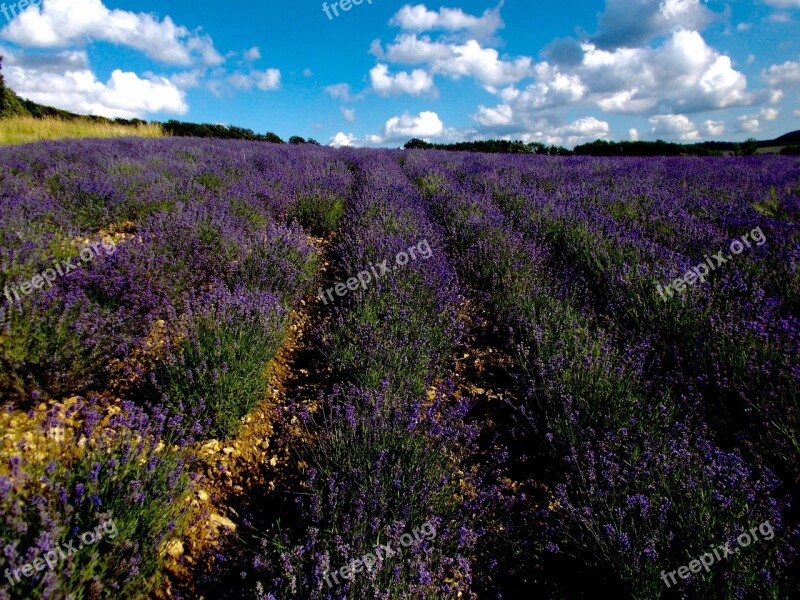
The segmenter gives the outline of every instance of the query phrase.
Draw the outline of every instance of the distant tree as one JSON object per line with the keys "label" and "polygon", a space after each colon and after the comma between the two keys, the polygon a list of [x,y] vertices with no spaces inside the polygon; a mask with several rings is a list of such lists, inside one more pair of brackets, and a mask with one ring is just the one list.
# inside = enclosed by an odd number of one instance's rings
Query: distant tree
{"label": "distant tree", "polygon": [[428,143],[423,140],[417,138],[413,138],[407,142],[404,146],[404,148],[409,149],[428,149],[433,147],[433,144]]}
{"label": "distant tree", "polygon": [[320,144],[319,142],[312,138],[307,138],[306,143],[309,144],[313,145],[320,146]]}
{"label": "distant tree", "polygon": [[[30,116],[30,112],[26,106],[26,102],[19,98],[10,88],[6,87],[3,75],[0,72],[0,117],[17,116]],[[0,55],[0,71],[2,68],[2,63],[3,57]],[[36,106],[34,103],[29,104]]]}
{"label": "distant tree", "polygon": [[573,151],[576,155],[603,156],[684,156],[688,155],[699,156],[719,156],[720,152],[700,144],[688,145],[668,142],[661,140],[651,141],[633,141],[611,142],[603,140],[593,142],[576,146]]}
{"label": "distant tree", "polygon": [[792,146],[787,146],[781,149],[780,154],[788,156],[800,155],[800,145],[794,145]]}
{"label": "distant tree", "polygon": [[545,144],[537,142],[532,142],[528,144],[528,146],[534,154],[547,154],[547,147]]}
{"label": "distant tree", "polygon": [[271,132],[267,132],[264,137],[264,141],[270,143],[285,144],[284,140],[277,135]]}
{"label": "distant tree", "polygon": [[758,148],[758,141],[754,138],[750,137],[744,142],[740,145],[742,156],[753,156],[757,154]]}
{"label": "distant tree", "polygon": [[289,144],[299,145],[300,144],[305,144],[306,142],[304,138],[294,135],[296,136],[291,136],[289,139]]}
{"label": "distant tree", "polygon": [[547,153],[552,156],[568,156],[572,155],[572,151],[571,151],[566,148],[559,146],[551,145]]}

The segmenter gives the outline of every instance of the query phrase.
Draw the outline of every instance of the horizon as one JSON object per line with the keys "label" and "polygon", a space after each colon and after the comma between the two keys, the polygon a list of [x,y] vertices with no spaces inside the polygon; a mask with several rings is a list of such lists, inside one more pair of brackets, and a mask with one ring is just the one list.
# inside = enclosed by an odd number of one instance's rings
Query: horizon
{"label": "horizon", "polygon": [[667,0],[564,2],[556,6],[533,6],[518,0],[424,4],[362,0],[297,4],[241,2],[235,11],[177,1],[166,7],[147,0],[116,2],[96,0],[21,0],[0,4],[0,46],[7,85],[24,99],[77,113],[165,122],[169,120],[233,125],[288,138],[295,135],[335,146],[398,147],[414,137],[438,144],[494,139],[570,147],[594,141],[740,142],[750,138],[767,141],[800,129],[800,46],[797,23],[800,0],[771,0],[731,3]]}

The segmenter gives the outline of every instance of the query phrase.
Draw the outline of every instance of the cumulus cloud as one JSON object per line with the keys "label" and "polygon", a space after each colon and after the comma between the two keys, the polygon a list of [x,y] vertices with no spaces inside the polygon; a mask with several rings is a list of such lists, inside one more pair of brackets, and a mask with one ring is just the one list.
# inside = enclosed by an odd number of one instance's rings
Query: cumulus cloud
{"label": "cumulus cloud", "polygon": [[[748,91],[746,76],[733,68],[730,58],[710,48],[699,33],[681,30],[672,32],[658,47],[622,48],[611,51],[599,48],[589,41],[580,45],[582,56],[580,62],[562,60],[559,64],[541,61],[530,69],[533,82],[524,86],[512,85],[499,88],[486,87],[500,99],[494,109],[481,105],[472,117],[477,123],[503,133],[526,131],[542,117],[564,108],[580,106],[597,108],[606,113],[650,115],[657,117],[653,125],[659,133],[673,137],[683,136],[687,139],[696,139],[698,128],[680,119],[674,122],[664,115],[682,115],[738,106],[754,105],[761,101],[780,99],[780,94]],[[566,137],[550,128],[538,127],[550,137]]]}
{"label": "cumulus cloud", "polygon": [[762,72],[762,78],[768,83],[773,86],[786,86],[800,84],[800,62],[787,61],[780,65],[772,65],[767,69]]}
{"label": "cumulus cloud", "polygon": [[281,88],[281,73],[279,69],[271,68],[263,71],[253,70],[246,73],[240,72],[234,73],[228,76],[227,80],[236,89],[248,91],[254,88],[264,91],[273,91]]}
{"label": "cumulus cloud", "polygon": [[645,112],[657,106],[664,112],[692,112],[752,104],[758,99],[747,91],[747,78],[733,68],[731,59],[708,46],[702,36],[696,31],[681,30],[672,33],[662,45],[654,48],[619,49],[609,52],[587,44],[584,60],[578,72],[582,80],[598,98],[599,106],[609,112]]}
{"label": "cumulus cloud", "polygon": [[646,44],[656,37],[665,35],[675,28],[694,30],[701,30],[718,16],[697,0],[611,0],[606,0],[605,11],[598,17],[598,31],[590,39],[600,49],[614,49],[622,47],[636,47]]}
{"label": "cumulus cloud", "polygon": [[13,53],[4,52],[6,57],[5,74],[8,85],[21,96],[35,102],[79,113],[110,117],[139,118],[158,113],[181,115],[188,111],[185,95],[172,81],[163,77],[141,78],[134,73],[115,69],[105,83],[98,80],[89,67],[88,58],[84,51],[63,51],[50,56],[18,56]]}
{"label": "cumulus cloud", "polygon": [[514,103],[516,108],[524,110],[536,110],[575,103],[583,98],[587,90],[579,75],[562,73],[558,68],[543,62],[536,65],[532,71],[537,81],[520,90],[512,86],[506,87],[498,92],[503,101],[507,103]]}
{"label": "cumulus cloud", "polygon": [[387,64],[379,64],[369,71],[372,88],[380,95],[385,97],[391,95],[407,94],[415,96],[435,94],[436,90],[432,77],[422,69],[416,69],[410,73],[402,71],[395,74],[390,74]]}
{"label": "cumulus cloud", "polygon": [[686,115],[680,114],[665,114],[654,116],[648,119],[652,126],[651,132],[654,136],[665,138],[669,140],[690,141],[694,141],[700,138],[699,132],[696,126]]}
{"label": "cumulus cloud", "polygon": [[260,59],[261,57],[260,49],[257,47],[252,47],[244,53],[245,60],[252,62]]}
{"label": "cumulus cloud", "polygon": [[366,136],[368,143],[377,145],[400,141],[406,141],[410,138],[419,138],[427,140],[440,137],[444,132],[444,126],[437,113],[430,111],[423,111],[416,116],[412,116],[405,112],[402,116],[395,116],[386,121],[380,134]]}
{"label": "cumulus cloud", "polygon": [[518,113],[509,105],[499,105],[491,109],[480,105],[477,111],[471,118],[481,126],[477,137],[507,139],[517,139],[527,142],[536,142],[552,145],[566,145],[571,146],[609,137],[610,133],[609,124],[592,116],[583,117],[565,125],[552,117],[536,117],[524,111]]}
{"label": "cumulus cloud", "polygon": [[169,16],[160,21],[152,15],[121,10],[110,10],[99,0],[48,0],[39,7],[31,7],[23,12],[0,32],[3,38],[25,48],[65,48],[81,44],[89,40],[103,41],[136,49],[154,60],[173,65],[188,66],[199,61],[208,67],[223,64],[224,59],[215,48],[211,38],[175,24]]}
{"label": "cumulus cloud", "polygon": [[363,94],[352,95],[351,85],[344,83],[330,85],[325,87],[324,91],[333,98],[348,103],[357,101],[363,99]]}
{"label": "cumulus cloud", "polygon": [[344,147],[351,147],[356,145],[357,138],[351,134],[346,134],[343,132],[339,132],[329,140],[329,145],[337,148]]}
{"label": "cumulus cloud", "polygon": [[196,70],[172,74],[169,78],[170,80],[178,89],[185,90],[199,87],[202,74],[203,72]]}
{"label": "cumulus cloud", "polygon": [[776,119],[780,114],[780,110],[775,108],[765,107],[760,110],[759,114],[760,118],[764,119],[766,121],[771,121]]}
{"label": "cumulus cloud", "polygon": [[564,139],[568,145],[575,145],[581,143],[586,140],[591,140],[608,137],[610,132],[609,124],[594,117],[583,117],[570,124],[553,129],[551,134]]}
{"label": "cumulus cloud", "polygon": [[720,136],[724,134],[726,130],[726,126],[724,122],[712,120],[705,120],[701,126],[700,129],[704,136],[708,137],[715,136]]}
{"label": "cumulus cloud", "polygon": [[496,31],[505,26],[499,14],[503,4],[502,0],[497,7],[487,10],[479,17],[467,14],[460,8],[442,8],[438,11],[430,10],[423,4],[415,5],[405,5],[391,18],[390,23],[404,30],[417,33],[434,31],[455,32],[465,32],[475,38],[480,39],[491,37]]}
{"label": "cumulus cloud", "polygon": [[469,40],[463,43],[448,43],[441,41],[432,41],[428,36],[418,37],[414,34],[404,34],[397,37],[393,43],[389,44],[383,56],[388,62],[409,65],[426,65],[431,74],[438,74],[454,79],[465,77],[473,78],[484,86],[498,86],[516,82],[530,74],[532,61],[530,57],[522,56],[510,59],[503,59],[495,48],[483,47],[477,40]]}
{"label": "cumulus cloud", "polygon": [[514,124],[514,115],[512,107],[508,105],[499,105],[494,108],[487,107],[480,105],[476,114],[471,116],[475,121],[486,127],[508,126]]}
{"label": "cumulus cloud", "polygon": [[761,130],[762,121],[772,121],[778,118],[781,110],[769,107],[763,107],[758,113],[741,115],[736,119],[735,130],[740,133],[754,133]]}
{"label": "cumulus cloud", "polygon": [[737,126],[736,128],[738,132],[743,132],[754,133],[760,130],[760,123],[759,118],[755,115],[742,115],[737,118]]}

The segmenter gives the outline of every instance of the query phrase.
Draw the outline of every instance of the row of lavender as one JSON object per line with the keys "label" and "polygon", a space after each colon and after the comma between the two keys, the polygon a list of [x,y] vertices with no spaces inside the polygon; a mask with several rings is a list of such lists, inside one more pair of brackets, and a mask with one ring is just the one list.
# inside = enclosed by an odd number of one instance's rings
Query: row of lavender
{"label": "row of lavender", "polygon": [[[245,414],[263,398],[267,382],[265,368],[284,338],[289,313],[314,282],[318,257],[307,234],[327,232],[339,218],[352,176],[346,164],[324,149],[308,148],[293,152],[247,143],[129,140],[38,144],[0,152],[0,262],[0,287],[8,292],[0,338],[0,384],[5,412],[3,438],[17,434],[5,425],[27,419],[39,426],[42,434],[15,442],[0,468],[2,547],[0,570],[5,571],[0,597],[132,597],[157,586],[161,577],[165,543],[187,524],[185,496],[193,477],[190,443],[197,438],[234,434]],[[24,566],[110,518],[116,523],[120,538],[65,556],[57,571],[31,571]],[[99,250],[87,260],[86,247]],[[36,409],[43,404],[48,408],[46,416]]]}
{"label": "row of lavender", "polygon": [[[570,578],[555,574],[592,560],[641,598],[676,592],[713,597],[785,595],[795,517],[785,495],[797,478],[797,163],[788,160],[725,162],[520,158],[428,153],[376,153],[215,142],[48,143],[1,154],[2,286],[14,288],[94,242],[110,240],[115,250],[54,281],[52,288],[16,297],[0,338],[0,386],[10,412],[81,391],[65,414],[53,406],[41,425],[43,433],[86,438],[78,450],[48,462],[21,451],[1,470],[3,566],[14,569],[113,515],[123,540],[77,552],[61,569],[10,582],[0,596],[129,595],[157,584],[164,542],[187,524],[182,499],[193,478],[188,443],[197,436],[230,434],[264,391],[263,368],[282,341],[288,312],[311,286],[318,259],[305,234],[327,235],[345,215],[335,249],[335,281],[371,271],[373,279],[332,300],[318,340],[340,383],[321,399],[321,413],[294,407],[308,428],[310,443],[299,451],[307,469],[293,522],[265,540],[261,589],[266,597],[450,597],[503,588],[487,571],[498,569],[537,589],[562,596]],[[481,447],[466,399],[457,399],[444,371],[461,337],[460,313],[466,296],[492,310],[502,333],[510,332],[523,404],[512,406],[516,418]],[[703,287],[664,303],[654,283],[670,281],[741,233],[758,226],[770,242],[732,260]],[[778,535],[714,566],[711,574],[664,586],[663,574],[767,521]],[[508,513],[487,457],[503,468],[508,454],[530,485],[548,490],[549,510],[521,493]],[[90,397],[108,390],[136,404]],[[420,256],[402,263],[394,258],[415,248]]]}
{"label": "row of lavender", "polygon": [[[537,164],[515,169],[514,175],[485,181],[480,187],[496,198],[507,214],[530,238],[542,240],[559,256],[556,267],[572,288],[624,333],[651,347],[648,358],[652,367],[680,389],[701,395],[705,418],[730,445],[750,445],[770,466],[797,481],[800,421],[800,352],[800,293],[798,229],[800,215],[799,164],[791,160],[744,159],[729,165],[710,161],[638,161],[576,164],[567,172]],[[707,274],[686,291],[664,293],[662,289],[701,264]]]}
{"label": "row of lavender", "polygon": [[[459,284],[447,257],[441,231],[428,220],[421,196],[387,154],[352,153],[357,183],[334,249],[334,279],[346,280],[360,272],[372,272],[378,278],[321,308],[327,314],[318,337],[339,384],[324,398],[320,412],[310,414],[297,406],[313,438],[301,451],[301,458],[309,465],[295,523],[266,541],[266,553],[256,562],[266,570],[260,586],[264,598],[431,598],[472,597],[472,567],[488,496],[479,473],[468,468],[475,459],[477,427],[466,422],[470,401],[452,396],[452,384],[442,373],[462,333],[456,310],[461,300]],[[414,262],[407,254],[426,246],[431,252]],[[371,268],[384,262],[383,273]]]}
{"label": "row of lavender", "polygon": [[[614,573],[635,597],[652,598],[678,591],[706,597],[781,597],[793,583],[784,579],[796,555],[797,516],[786,493],[797,489],[797,352],[798,163],[789,161],[754,161],[728,165],[682,161],[535,160],[427,154],[404,158],[407,171],[425,193],[431,210],[448,232],[453,262],[476,296],[484,300],[511,335],[527,404],[516,407],[531,427],[530,441],[555,459],[545,470],[547,483],[555,487],[558,509],[542,518],[541,536],[519,537],[507,552],[538,557],[540,548],[598,563],[603,571]],[[665,305],[655,292],[657,283],[680,276],[704,254],[727,246],[730,238],[759,225],[771,244],[738,259],[704,288]],[[722,543],[734,544],[739,534],[767,521],[779,532],[773,542],[744,550],[705,576],[671,579],[668,573]],[[747,410],[748,422],[738,419],[732,406],[720,411],[720,404],[736,396]]]}

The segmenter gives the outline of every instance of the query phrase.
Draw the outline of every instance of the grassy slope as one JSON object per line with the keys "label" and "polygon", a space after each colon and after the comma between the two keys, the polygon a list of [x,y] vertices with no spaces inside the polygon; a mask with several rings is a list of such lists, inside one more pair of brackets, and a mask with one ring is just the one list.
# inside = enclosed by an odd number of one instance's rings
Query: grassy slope
{"label": "grassy slope", "polygon": [[0,144],[13,144],[26,143],[44,139],[55,139],[81,137],[124,137],[128,136],[151,137],[160,137],[164,135],[161,125],[156,123],[134,122],[122,123],[100,117],[84,116],[42,105],[20,98],[0,81]]}
{"label": "grassy slope", "polygon": [[164,135],[162,127],[158,124],[132,125],[126,125],[111,123],[94,122],[87,120],[64,120],[53,117],[39,118],[23,116],[0,118],[0,144],[16,144],[32,142],[39,140],[86,137],[126,137],[130,136],[149,137],[160,137]]}

